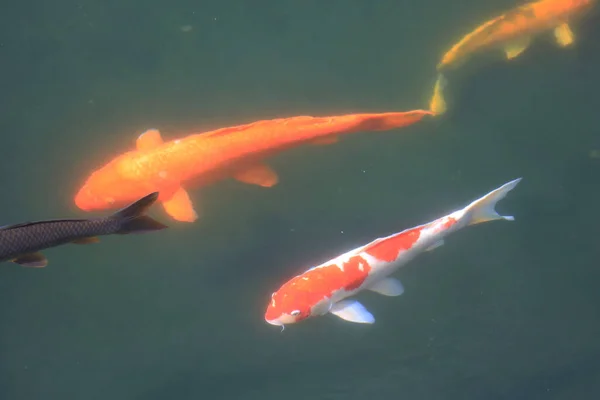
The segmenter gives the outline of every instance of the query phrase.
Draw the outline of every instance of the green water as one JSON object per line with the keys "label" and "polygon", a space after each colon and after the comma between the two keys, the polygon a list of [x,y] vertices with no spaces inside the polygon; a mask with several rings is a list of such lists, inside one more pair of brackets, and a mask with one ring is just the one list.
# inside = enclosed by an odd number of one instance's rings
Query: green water
{"label": "green water", "polygon": [[[599,149],[600,33],[597,14],[573,26],[578,41],[572,49],[560,50],[547,35],[511,64],[489,54],[480,65],[455,73],[448,88],[449,113],[405,129],[348,136],[334,146],[307,146],[276,156],[268,162],[280,175],[280,184],[269,190],[229,180],[190,194],[204,215],[195,225],[172,222],[158,206],[152,215],[171,224],[171,230],[143,236],[109,237],[92,246],[67,246],[46,251],[51,264],[41,271],[4,263],[0,272],[0,400],[47,399],[287,399],[596,399],[600,394],[600,294],[599,242],[600,160],[589,153]],[[132,148],[136,137],[147,128],[159,128],[166,139],[191,132],[284,116],[408,110],[427,106],[439,57],[457,39],[480,22],[517,4],[515,0],[411,1],[176,0],[168,2],[129,0],[46,1],[30,0],[8,4],[0,15],[0,180],[0,221],[4,224],[47,218],[88,216],[74,207],[73,196],[87,175],[112,156]],[[415,260],[398,274],[407,291],[399,299],[361,293],[360,300],[378,320],[373,326],[351,324],[329,315],[280,331],[262,320],[270,294],[286,280],[306,268],[379,237],[434,219],[521,175],[524,181],[498,206],[500,212],[517,217],[515,223],[495,222],[466,229],[446,239],[446,245]]]}

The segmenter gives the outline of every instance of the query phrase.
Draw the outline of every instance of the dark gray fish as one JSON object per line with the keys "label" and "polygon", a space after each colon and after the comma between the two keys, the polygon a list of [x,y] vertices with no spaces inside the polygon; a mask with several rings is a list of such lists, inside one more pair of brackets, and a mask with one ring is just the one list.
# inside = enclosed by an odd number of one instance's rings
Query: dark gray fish
{"label": "dark gray fish", "polygon": [[69,243],[84,244],[99,242],[98,236],[117,234],[143,233],[165,229],[167,226],[144,214],[147,210],[158,198],[158,191],[144,197],[110,216],[90,219],[70,219],[38,221],[0,227],[0,262],[11,261],[25,267],[45,267],[48,262],[46,257],[39,251]]}

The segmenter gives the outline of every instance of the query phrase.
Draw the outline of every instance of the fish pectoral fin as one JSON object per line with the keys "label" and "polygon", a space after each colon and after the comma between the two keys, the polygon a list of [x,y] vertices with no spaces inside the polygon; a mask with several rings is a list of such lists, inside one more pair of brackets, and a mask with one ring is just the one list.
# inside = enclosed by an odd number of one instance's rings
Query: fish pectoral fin
{"label": "fish pectoral fin", "polygon": [[504,47],[504,51],[506,55],[506,58],[510,60],[515,58],[525,51],[529,46],[531,42],[531,36],[524,36],[513,40],[506,43]]}
{"label": "fish pectoral fin", "polygon": [[264,187],[271,187],[277,184],[279,179],[277,173],[265,164],[253,164],[255,165],[239,170],[233,174],[234,179],[244,183],[257,185]]}
{"label": "fish pectoral fin", "polygon": [[439,247],[443,246],[445,242],[443,241],[445,240],[441,239],[433,244],[424,250],[427,251],[431,251],[438,248]]}
{"label": "fish pectoral fin", "polygon": [[72,243],[77,244],[88,244],[97,243],[101,240],[97,237],[85,237],[87,238],[82,238],[72,241]]}
{"label": "fish pectoral fin", "polygon": [[334,144],[339,142],[339,137],[335,136],[325,136],[327,137],[323,137],[315,139],[311,141],[310,140],[310,144],[319,146],[324,145],[329,145]]}
{"label": "fish pectoral fin", "polygon": [[181,187],[179,187],[170,199],[162,202],[163,207],[168,215],[177,221],[188,222],[194,222],[198,218],[198,214],[196,211],[186,190]]}
{"label": "fish pectoral fin", "polygon": [[404,288],[400,280],[395,278],[389,277],[384,279],[377,282],[369,287],[368,290],[378,293],[385,296],[401,296],[404,292]]}
{"label": "fish pectoral fin", "polygon": [[136,146],[137,150],[141,150],[142,151],[146,150],[150,150],[159,146],[163,144],[163,140],[160,133],[158,129],[149,129],[144,132],[137,138],[136,142]]}
{"label": "fish pectoral fin", "polygon": [[36,253],[31,253],[22,255],[12,260],[11,261],[24,267],[28,267],[39,268],[45,267],[48,263],[47,259],[43,254],[39,252],[34,252]]}
{"label": "fish pectoral fin", "polygon": [[555,28],[553,32],[557,43],[561,47],[565,47],[571,45],[574,41],[574,35],[570,27],[567,23],[562,23]]}
{"label": "fish pectoral fin", "polygon": [[344,320],[351,322],[358,323],[364,323],[371,324],[375,322],[375,320],[373,316],[362,304],[355,300],[342,300],[342,301],[335,303],[331,308],[329,312]]}

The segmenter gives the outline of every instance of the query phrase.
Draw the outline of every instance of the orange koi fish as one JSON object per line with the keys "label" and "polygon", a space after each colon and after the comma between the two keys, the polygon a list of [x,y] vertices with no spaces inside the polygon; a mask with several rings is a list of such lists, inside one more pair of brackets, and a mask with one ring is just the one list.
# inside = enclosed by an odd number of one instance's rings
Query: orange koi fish
{"label": "orange koi fish", "polygon": [[327,117],[302,116],[262,121],[195,134],[179,139],[164,142],[158,130],[148,130],[138,137],[135,150],[127,152],[115,158],[91,174],[75,197],[75,203],[81,210],[90,211],[117,207],[150,192],[159,192],[159,199],[168,215],[177,221],[193,222],[199,217],[186,190],[187,186],[204,186],[229,177],[245,183],[268,187],[278,184],[278,175],[262,161],[267,157],[288,149],[307,143],[318,144],[331,144],[336,142],[338,135],[362,131],[381,131],[404,127],[416,123],[432,112],[423,110],[372,114],[356,114]]}
{"label": "orange koi fish", "polygon": [[442,246],[447,236],[468,226],[495,220],[514,220],[513,216],[502,216],[496,212],[495,207],[522,179],[518,178],[505,184],[473,202],[464,208],[430,222],[373,241],[308,270],[288,281],[272,294],[264,316],[267,323],[280,327],[315,317],[331,314],[350,322],[371,324],[375,322],[373,315],[359,302],[349,298],[363,291],[371,291],[386,296],[398,296],[404,293],[404,288],[400,280],[390,276],[419,255]]}
{"label": "orange koi fish", "polygon": [[434,89],[434,94],[430,103],[430,108],[436,115],[446,112],[446,103],[443,97],[443,90],[447,81],[441,72],[461,64],[472,54],[485,49],[498,48],[503,50],[508,60],[514,59],[527,49],[535,35],[552,30],[557,44],[561,47],[566,47],[574,43],[574,35],[569,24],[575,18],[587,11],[597,0],[538,0],[518,7],[492,19],[481,25],[465,36],[448,51],[443,56],[437,67],[439,73]]}

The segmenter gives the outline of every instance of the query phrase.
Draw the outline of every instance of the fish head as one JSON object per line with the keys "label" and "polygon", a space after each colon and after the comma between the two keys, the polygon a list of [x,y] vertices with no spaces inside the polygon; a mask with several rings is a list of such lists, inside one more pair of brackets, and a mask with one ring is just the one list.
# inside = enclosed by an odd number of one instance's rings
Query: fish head
{"label": "fish head", "polygon": [[77,193],[74,200],[77,207],[85,211],[91,211],[116,208],[124,206],[136,200],[152,191],[141,186],[134,174],[128,173],[125,160],[121,158],[116,158],[91,174]]}
{"label": "fish head", "polygon": [[277,291],[271,295],[271,299],[265,313],[265,321],[271,325],[282,326],[299,322],[304,320],[310,317],[322,315],[328,312],[332,304],[330,298],[315,287],[308,286],[307,281],[303,280],[303,276],[298,276],[285,284]]}

